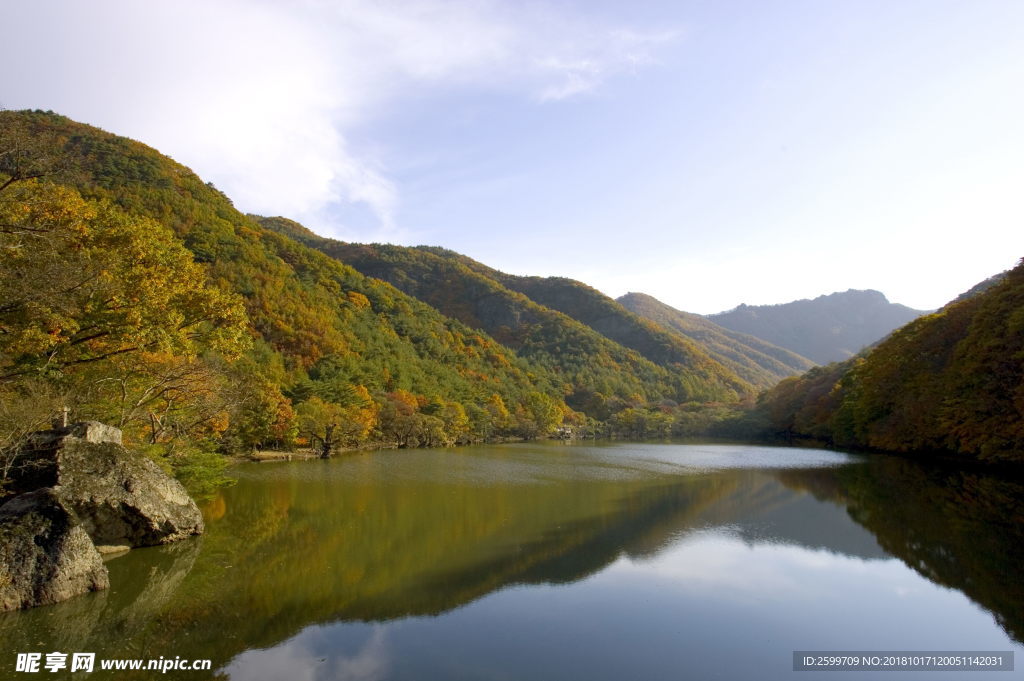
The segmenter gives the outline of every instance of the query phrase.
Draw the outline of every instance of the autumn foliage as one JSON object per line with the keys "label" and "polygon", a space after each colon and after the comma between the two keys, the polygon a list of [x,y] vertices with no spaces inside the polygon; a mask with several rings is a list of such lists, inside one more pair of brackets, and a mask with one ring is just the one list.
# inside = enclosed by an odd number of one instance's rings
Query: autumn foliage
{"label": "autumn foliage", "polygon": [[1000,281],[978,294],[954,301],[938,312],[909,323],[862,356],[846,362],[812,370],[800,378],[785,380],[763,398],[762,405],[777,432],[827,439],[838,445],[897,452],[935,451],[990,461],[1024,461],[1024,262],[1004,275]]}

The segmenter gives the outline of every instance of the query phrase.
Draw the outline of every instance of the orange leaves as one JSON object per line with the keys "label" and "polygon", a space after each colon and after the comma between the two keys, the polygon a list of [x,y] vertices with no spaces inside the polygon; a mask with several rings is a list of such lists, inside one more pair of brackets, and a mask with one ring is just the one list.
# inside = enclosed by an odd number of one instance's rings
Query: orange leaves
{"label": "orange leaves", "polygon": [[423,396],[418,396],[406,390],[400,389],[387,394],[387,398],[397,406],[401,410],[407,413],[412,413],[419,410],[421,406],[426,405],[426,398]]}
{"label": "orange leaves", "polygon": [[369,299],[364,295],[356,291],[349,291],[346,295],[347,300],[358,309],[367,309],[371,307]]}
{"label": "orange leaves", "polygon": [[20,375],[28,372],[59,369],[103,360],[121,353],[160,348],[190,357],[210,348],[229,355],[238,353],[248,342],[245,315],[238,296],[208,285],[205,271],[165,227],[151,220],[129,216],[110,204],[84,200],[73,189],[36,182],[26,182],[0,196],[0,222],[16,224],[24,232],[0,234],[0,248],[13,253],[0,277],[0,322],[7,332],[0,341],[6,362],[0,366],[0,376]]}

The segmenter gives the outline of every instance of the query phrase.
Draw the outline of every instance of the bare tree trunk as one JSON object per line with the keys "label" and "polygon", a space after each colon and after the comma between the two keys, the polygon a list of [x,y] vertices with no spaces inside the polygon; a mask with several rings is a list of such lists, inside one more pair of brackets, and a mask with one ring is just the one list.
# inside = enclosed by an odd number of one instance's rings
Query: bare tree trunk
{"label": "bare tree trunk", "polygon": [[326,459],[330,457],[333,448],[335,444],[334,432],[337,426],[338,425],[333,423],[326,426],[325,431],[325,436],[321,439],[322,445],[320,456],[320,458]]}

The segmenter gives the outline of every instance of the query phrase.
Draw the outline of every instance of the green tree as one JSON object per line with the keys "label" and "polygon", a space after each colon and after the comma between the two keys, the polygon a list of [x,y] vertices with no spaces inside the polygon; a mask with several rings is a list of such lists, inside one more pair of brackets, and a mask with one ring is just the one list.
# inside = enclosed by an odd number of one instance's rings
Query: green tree
{"label": "green tree", "polygon": [[299,434],[306,439],[312,449],[323,458],[328,458],[339,441],[339,424],[345,420],[345,411],[343,407],[333,403],[327,402],[315,396],[298,405],[296,412]]}
{"label": "green tree", "polygon": [[522,436],[528,439],[547,436],[554,431],[556,427],[562,423],[563,413],[558,402],[548,395],[538,392],[530,392],[525,397],[518,414],[518,427]]}
{"label": "green tree", "polygon": [[246,347],[245,316],[239,297],[209,284],[204,270],[166,228],[149,219],[133,217],[107,203],[84,200],[75,190],[33,180],[10,185],[0,193],[0,250],[5,260],[0,278],[0,381],[70,370],[76,367],[142,351],[165,352],[182,356],[196,356],[202,349],[234,354]]}

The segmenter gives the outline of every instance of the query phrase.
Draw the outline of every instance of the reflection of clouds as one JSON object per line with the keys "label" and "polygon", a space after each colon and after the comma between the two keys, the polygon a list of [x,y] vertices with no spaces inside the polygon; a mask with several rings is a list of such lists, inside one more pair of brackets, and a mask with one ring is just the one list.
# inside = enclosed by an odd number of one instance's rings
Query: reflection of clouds
{"label": "reflection of clouds", "polygon": [[384,678],[390,666],[386,641],[385,627],[376,626],[363,649],[352,657],[336,656],[328,659],[333,673],[329,675],[318,675],[317,679],[324,681],[373,681]]}
{"label": "reflection of clouds", "polygon": [[308,629],[289,641],[273,648],[247,651],[238,656],[223,670],[230,679],[237,681],[278,681],[285,678],[291,681],[376,681],[385,678],[390,668],[389,650],[387,645],[386,626],[374,626],[366,642],[358,652],[350,656],[334,652],[325,654],[314,649],[322,642],[317,634],[322,632],[321,628]]}
{"label": "reflection of clouds", "polygon": [[855,455],[820,449],[800,449],[766,446],[719,444],[692,444],[681,446],[674,444],[644,443],[625,443],[612,448],[593,448],[586,453],[593,461],[599,461],[609,468],[609,473],[620,476],[626,472],[657,473],[704,473],[724,470],[743,469],[794,469],[829,468],[847,464],[859,460]]}
{"label": "reflection of clouds", "polygon": [[874,584],[880,589],[901,597],[920,593],[922,586],[919,578],[898,560],[866,560],[822,550],[813,550],[786,544],[759,543],[751,545],[737,538],[727,530],[698,532],[683,538],[653,561],[619,561],[612,570],[616,576],[657,580],[665,588],[694,593],[714,593],[716,597],[742,601],[788,601],[833,598],[842,584]]}

